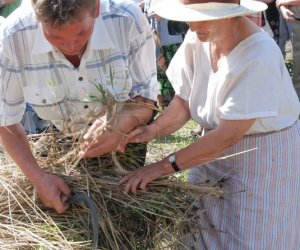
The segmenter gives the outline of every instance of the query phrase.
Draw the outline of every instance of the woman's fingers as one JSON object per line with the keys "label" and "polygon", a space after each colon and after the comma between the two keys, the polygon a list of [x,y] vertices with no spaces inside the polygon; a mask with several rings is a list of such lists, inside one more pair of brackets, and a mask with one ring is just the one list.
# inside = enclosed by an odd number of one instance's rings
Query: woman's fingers
{"label": "woman's fingers", "polygon": [[125,176],[121,179],[119,183],[121,184],[125,184],[124,192],[128,194],[129,193],[133,193],[131,194],[137,195],[137,191],[143,179],[143,170],[146,168],[144,167],[143,169],[139,169]]}
{"label": "woman's fingers", "polygon": [[132,194],[137,195],[137,190],[141,181],[141,179],[137,178],[133,178],[135,179],[132,179],[126,184],[124,192],[127,193],[129,193],[129,190]]}
{"label": "woman's fingers", "polygon": [[143,128],[140,127],[140,128],[135,129],[128,134],[128,141],[133,143],[137,143],[141,142],[141,140],[140,135],[144,134],[142,133],[145,132]]}
{"label": "woman's fingers", "polygon": [[142,191],[146,191],[146,187],[148,183],[147,181],[143,179],[140,183],[139,187]]}
{"label": "woman's fingers", "polygon": [[145,191],[148,184],[149,183],[157,179],[162,176],[162,172],[158,166],[157,168],[157,164],[153,164],[146,167],[143,167],[127,175],[121,179],[120,184],[125,184],[124,192],[127,193],[131,193],[135,195],[137,195],[139,189],[143,191]]}
{"label": "woman's fingers", "polygon": [[145,126],[137,128],[129,133],[128,136],[128,141],[132,143],[138,143],[147,142],[153,139],[157,136],[157,128],[153,125],[148,125],[146,126]]}
{"label": "woman's fingers", "polygon": [[130,173],[122,178],[119,183],[119,184],[123,184],[127,182],[135,173],[135,171],[131,173]]}

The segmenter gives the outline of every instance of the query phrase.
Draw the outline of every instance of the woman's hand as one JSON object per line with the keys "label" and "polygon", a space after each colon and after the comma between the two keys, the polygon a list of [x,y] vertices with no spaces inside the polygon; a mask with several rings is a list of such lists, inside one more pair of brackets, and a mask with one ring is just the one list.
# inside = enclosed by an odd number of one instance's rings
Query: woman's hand
{"label": "woman's hand", "polygon": [[139,127],[135,129],[128,134],[128,142],[133,143],[137,143],[148,142],[155,138],[155,137],[159,135],[157,126],[153,124],[150,125]]}
{"label": "woman's hand", "polygon": [[127,175],[121,179],[120,184],[125,184],[125,187],[124,192],[127,193],[131,193],[135,195],[137,195],[138,191],[137,190],[139,189],[143,191],[145,191],[148,183],[152,182],[157,179],[164,175],[168,174],[172,172],[172,168],[165,168],[163,164],[163,161],[160,161],[160,162],[152,164],[151,165],[140,168]]}
{"label": "woman's hand", "polygon": [[140,127],[139,127],[131,131],[127,136],[127,137],[120,141],[120,142],[117,149],[118,151],[123,152],[125,151],[125,148],[128,143],[141,143],[148,142],[155,138],[158,134],[158,130],[157,126],[150,124],[152,125],[148,125]]}

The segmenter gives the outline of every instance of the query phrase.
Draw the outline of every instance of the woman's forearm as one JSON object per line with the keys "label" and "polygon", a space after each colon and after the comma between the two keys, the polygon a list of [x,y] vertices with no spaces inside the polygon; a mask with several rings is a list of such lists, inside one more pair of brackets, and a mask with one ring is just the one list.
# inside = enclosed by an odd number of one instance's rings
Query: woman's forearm
{"label": "woman's forearm", "polygon": [[207,133],[203,136],[197,141],[191,144],[187,147],[176,152],[176,160],[181,169],[186,169],[193,166],[197,166],[207,162],[215,160],[229,147],[235,144],[241,140],[244,136],[247,131],[252,125],[256,119],[248,119],[250,120],[230,121],[222,121],[220,125],[215,129]]}
{"label": "woman's forearm", "polygon": [[150,125],[156,128],[157,132],[157,136],[165,136],[171,134],[176,131],[184,125],[191,117],[189,110],[188,103],[188,102],[184,100],[177,96],[174,96],[168,107],[167,107],[159,117]]}

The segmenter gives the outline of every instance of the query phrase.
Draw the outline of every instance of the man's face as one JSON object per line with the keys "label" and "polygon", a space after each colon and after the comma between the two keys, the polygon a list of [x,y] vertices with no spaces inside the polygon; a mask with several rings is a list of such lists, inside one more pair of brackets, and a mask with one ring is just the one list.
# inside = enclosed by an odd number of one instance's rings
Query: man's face
{"label": "man's face", "polygon": [[85,47],[87,43],[90,38],[94,28],[95,18],[97,18],[93,16],[87,11],[81,13],[80,18],[77,18],[71,21],[61,25],[57,25],[53,27],[49,24],[42,21],[41,22],[42,29],[45,37],[51,44],[59,49],[63,54],[67,56],[80,55]]}

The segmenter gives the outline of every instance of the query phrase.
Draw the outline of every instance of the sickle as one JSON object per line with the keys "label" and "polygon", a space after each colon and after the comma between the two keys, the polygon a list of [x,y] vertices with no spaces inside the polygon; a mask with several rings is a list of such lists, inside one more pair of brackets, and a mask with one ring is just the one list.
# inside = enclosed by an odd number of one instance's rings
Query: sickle
{"label": "sickle", "polygon": [[87,205],[90,210],[91,210],[92,218],[93,237],[92,244],[92,249],[95,250],[96,250],[98,246],[99,226],[98,222],[99,220],[97,209],[95,202],[88,196],[82,193],[78,193],[78,194],[71,195],[70,197],[65,197],[65,195],[63,195],[62,199],[63,203],[66,202],[70,204],[70,205],[75,203],[78,201],[84,201]]}

